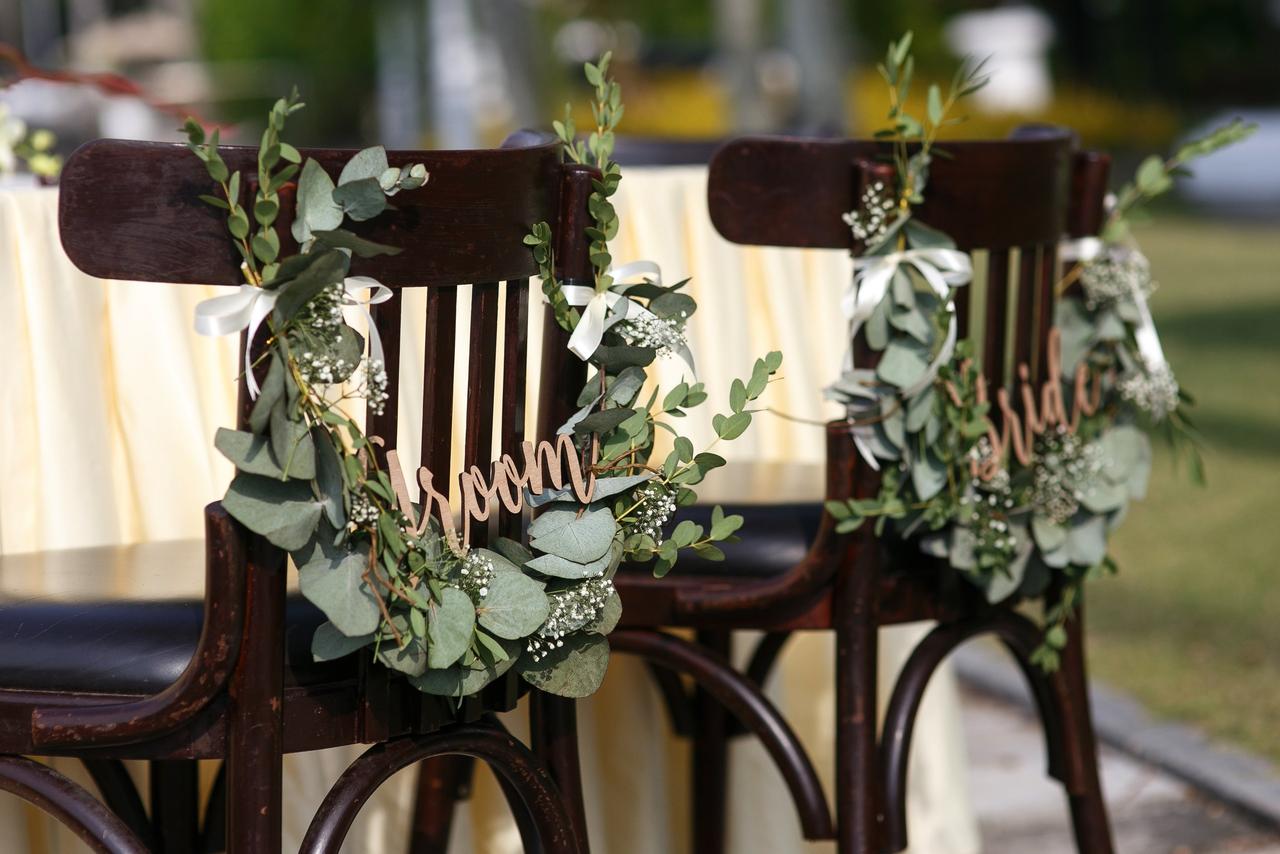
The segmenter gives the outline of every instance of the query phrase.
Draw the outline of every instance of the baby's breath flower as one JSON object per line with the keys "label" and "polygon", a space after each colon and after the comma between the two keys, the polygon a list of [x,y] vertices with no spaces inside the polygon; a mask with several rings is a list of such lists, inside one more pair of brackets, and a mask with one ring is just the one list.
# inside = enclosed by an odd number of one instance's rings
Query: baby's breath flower
{"label": "baby's breath flower", "polygon": [[349,520],[359,526],[376,524],[380,515],[378,509],[363,492],[351,492],[350,501]]}
{"label": "baby's breath flower", "polygon": [[535,635],[529,638],[528,649],[535,661],[545,657],[553,650],[563,646],[563,638],[572,632],[581,630],[599,618],[606,603],[615,590],[610,579],[599,577],[586,580],[568,589],[548,594],[550,608],[548,618]]}
{"label": "baby's breath flower", "polygon": [[635,522],[632,532],[647,535],[657,541],[661,541],[663,527],[670,519],[676,508],[676,496],[659,484],[651,481],[640,487],[635,493],[636,499],[640,503],[635,512]]}
{"label": "baby's breath flower", "polygon": [[1103,462],[1101,448],[1095,443],[1084,443],[1073,433],[1060,425],[1054,431],[1043,434],[1037,438],[1035,447],[1036,457],[1032,484],[1031,501],[1043,513],[1058,524],[1064,524],[1078,511],[1081,500],[1090,484],[1100,473]]}
{"label": "baby's breath flower", "polygon": [[1138,251],[1122,253],[1114,253],[1085,264],[1081,271],[1081,282],[1085,295],[1087,307],[1091,310],[1124,299],[1130,298],[1137,292],[1146,297],[1156,288],[1151,278],[1149,261]]}
{"label": "baby's breath flower", "polygon": [[885,193],[885,185],[881,182],[876,182],[865,189],[860,201],[860,207],[856,210],[842,214],[843,221],[850,227],[853,237],[860,242],[867,244],[875,244],[884,237],[890,227],[896,219],[896,205]]}
{"label": "baby's breath flower", "polygon": [[615,327],[630,345],[655,349],[661,357],[676,352],[687,346],[684,331],[685,316],[661,318],[648,314],[626,319]]}
{"label": "baby's breath flower", "polygon": [[488,594],[495,570],[492,559],[477,551],[472,551],[465,556],[458,566],[456,579],[459,587],[471,597],[474,604],[478,606]]}
{"label": "baby's breath flower", "polygon": [[377,359],[370,359],[366,361],[365,383],[361,390],[366,398],[369,410],[372,414],[383,415],[389,396],[387,389],[388,383],[388,377],[383,360]]}
{"label": "baby's breath flower", "polygon": [[1179,385],[1172,371],[1167,364],[1153,370],[1145,370],[1140,368],[1122,377],[1118,384],[1119,391],[1122,397],[1150,415],[1157,422],[1163,420],[1179,406]]}

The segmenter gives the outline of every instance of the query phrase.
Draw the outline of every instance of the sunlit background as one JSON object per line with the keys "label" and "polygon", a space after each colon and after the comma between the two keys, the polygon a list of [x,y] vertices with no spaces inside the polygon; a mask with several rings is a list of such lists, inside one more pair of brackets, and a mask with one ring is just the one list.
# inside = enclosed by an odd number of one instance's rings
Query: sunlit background
{"label": "sunlit background", "polygon": [[[2,0],[0,41],[19,49],[36,69],[119,72],[138,84],[156,107],[90,86],[26,80],[0,92],[15,114],[57,133],[63,153],[95,136],[173,139],[183,110],[228,126],[223,138],[255,143],[263,108],[296,82],[309,105],[290,129],[299,144],[461,147],[492,145],[519,126],[546,127],[568,97],[581,103],[580,64],[611,49],[628,104],[622,130],[628,135],[711,139],[738,133],[870,134],[887,109],[874,64],[888,40],[911,28],[921,77],[946,77],[961,56],[991,56],[995,80],[973,100],[955,136],[1001,136],[1023,121],[1050,122],[1074,127],[1084,144],[1113,152],[1120,181],[1140,158],[1236,114],[1261,125],[1248,143],[1209,158],[1139,233],[1161,286],[1152,304],[1170,357],[1184,387],[1199,397],[1196,415],[1205,435],[1209,484],[1197,488],[1167,460],[1158,462],[1149,500],[1135,507],[1114,545],[1122,576],[1097,586],[1090,615],[1093,670],[1104,679],[1133,692],[1158,713],[1204,725],[1212,734],[1280,758],[1280,523],[1280,224],[1280,1],[1266,0],[1065,0],[1014,4],[929,0],[874,3],[850,0],[227,0]],[[16,66],[0,61],[0,76],[14,78]]]}

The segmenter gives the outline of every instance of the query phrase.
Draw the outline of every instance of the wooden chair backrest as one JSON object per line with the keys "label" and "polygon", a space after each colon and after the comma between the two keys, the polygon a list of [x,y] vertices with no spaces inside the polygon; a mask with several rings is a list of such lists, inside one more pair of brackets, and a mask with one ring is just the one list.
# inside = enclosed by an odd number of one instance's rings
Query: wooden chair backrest
{"label": "wooden chair backrest", "polygon": [[[1059,240],[1066,234],[1090,234],[1099,227],[1106,179],[1106,157],[1077,154],[1072,136],[1064,130],[1037,128],[1007,140],[939,143],[940,154],[933,159],[926,199],[914,212],[920,220],[952,236],[960,248],[985,257],[985,278],[957,292],[960,337],[971,336],[970,310],[980,296],[984,310],[978,349],[989,385],[994,389],[1012,381],[1018,364],[1029,364],[1033,377],[1043,378],[1048,332],[1052,324]],[[730,141],[714,155],[709,170],[708,199],[711,220],[722,235],[737,244],[859,250],[840,214],[852,210],[868,184],[892,177],[887,145],[873,141],[754,137]]]}
{"label": "wooden chair backrest", "polygon": [[[513,454],[524,439],[529,319],[529,278],[537,272],[530,250],[521,241],[536,221],[559,222],[562,185],[572,173],[561,167],[559,145],[549,136],[520,131],[494,150],[387,152],[391,165],[424,162],[431,176],[423,188],[395,196],[393,209],[368,222],[347,225],[361,236],[401,248],[400,255],[353,260],[351,274],[373,276],[398,294],[371,310],[385,348],[390,397],[382,414],[370,416],[365,431],[396,445],[403,288],[428,287],[425,338],[421,465],[450,478],[454,424],[464,423],[463,471],[475,465],[487,471],[492,447]],[[202,163],[182,145],[100,139],[84,146],[69,158],[62,176],[59,217],[63,245],[72,261],[85,272],[102,278],[228,285],[240,284],[239,260],[226,233],[224,214],[196,198],[212,191]],[[229,168],[242,170],[246,197],[255,190],[256,149],[227,146],[221,152]],[[301,151],[335,176],[355,151],[313,149]],[[454,412],[455,349],[468,353],[465,404]],[[471,289],[468,341],[458,342],[456,331],[460,287]],[[583,265],[586,249],[582,238],[557,248],[560,258]],[[502,510],[498,530],[518,537],[520,520]],[[297,252],[282,212],[282,255]],[[472,541],[483,543],[483,530]]]}

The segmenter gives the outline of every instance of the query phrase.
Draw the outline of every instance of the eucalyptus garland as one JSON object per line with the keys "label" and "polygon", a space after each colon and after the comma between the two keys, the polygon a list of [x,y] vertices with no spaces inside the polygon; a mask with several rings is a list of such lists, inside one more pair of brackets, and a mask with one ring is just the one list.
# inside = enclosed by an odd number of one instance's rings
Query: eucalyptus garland
{"label": "eucalyptus garland", "polygon": [[[1146,302],[1153,288],[1149,265],[1128,231],[1129,216],[1144,202],[1168,190],[1187,162],[1245,138],[1253,129],[1237,121],[1181,148],[1170,159],[1148,158],[1113,201],[1101,237],[1064,245],[1063,258],[1079,262],[1058,285],[1050,365],[1059,374],[1016,406],[989,399],[970,341],[956,341],[953,293],[971,278],[970,261],[948,237],[914,218],[912,206],[923,201],[938,131],[958,120],[950,115],[957,102],[986,83],[981,64],[962,64],[945,95],[938,85],[928,87],[924,120],[905,113],[913,66],[910,33],[891,45],[879,70],[889,87],[891,126],[877,135],[892,143],[896,186],[872,185],[844,220],[865,247],[845,309],[879,359],[874,369],[854,365],[852,357],[827,396],[846,405],[856,443],[869,464],[882,469],[882,486],[876,498],[827,502],[840,532],[850,532],[872,519],[878,532],[916,543],[924,552],[944,559],[992,601],[1044,598],[1045,637],[1034,658],[1045,669],[1057,668],[1069,620],[1085,579],[1116,571],[1106,549],[1109,535],[1123,519],[1129,501],[1145,494],[1151,459],[1150,435],[1162,435],[1189,458],[1194,477],[1201,477],[1196,435],[1186,410],[1191,401],[1164,360]],[[1000,431],[991,416],[998,404],[1003,408]]]}
{"label": "eucalyptus garland", "polygon": [[[654,264],[631,265],[627,276],[612,268],[607,244],[619,227],[609,200],[622,175],[611,157],[614,127],[623,113],[619,87],[608,76],[608,55],[585,71],[596,91],[596,130],[584,145],[575,141],[572,123],[556,123],[568,157],[597,165],[601,174],[591,198],[593,285],[585,295],[554,279],[550,226],[535,223],[527,242],[542,271],[545,291],[576,352],[593,367],[574,415],[555,438],[548,488],[525,491],[523,503],[540,509],[528,530],[529,544],[499,537],[491,548],[471,548],[453,529],[447,499],[437,493],[410,504],[394,453],[381,454],[348,411],[353,402],[380,413],[391,390],[373,325],[368,343],[345,321],[344,310],[391,298],[390,291],[371,278],[349,276],[350,258],[399,253],[399,248],[366,241],[342,226],[379,216],[398,192],[430,192],[425,166],[392,167],[380,146],[359,151],[336,179],[281,138],[288,118],[303,106],[296,92],[273,105],[259,146],[255,194],[244,203],[240,173],[229,170],[219,153],[219,138],[188,119],[189,147],[205,165],[217,191],[201,198],[222,211],[246,281],[238,293],[207,301],[197,308],[197,330],[210,335],[266,327],[265,344],[255,361],[245,352],[246,381],[255,397],[247,430],[219,429],[214,444],[238,469],[222,501],[227,513],[289,554],[299,573],[301,592],[328,617],[311,640],[315,660],[332,660],[362,650],[427,694],[469,696],[513,668],[527,682],[552,693],[576,698],[592,693],[602,681],[610,655],[606,637],[620,618],[621,604],[611,581],[621,563],[653,561],[658,575],[671,570],[683,548],[711,560],[724,558],[717,544],[733,538],[743,519],[715,510],[709,530],[688,520],[665,530],[676,508],[697,500],[692,487],[725,461],[709,449],[700,452],[670,424],[707,400],[705,387],[691,377],[663,393],[647,388],[645,366],[669,353],[690,361],[683,326],[697,307],[679,283],[664,286]],[[718,441],[740,436],[752,421],[751,405],[780,368],[781,356],[771,352],[730,389],[731,410],[713,418]],[[292,181],[298,186],[292,232],[299,254],[283,258],[277,228],[283,188]],[[653,449],[659,429],[671,432],[673,449],[658,460]],[[525,463],[532,471],[541,459],[530,444]],[[266,362],[265,380],[258,389],[253,372]],[[493,482],[500,480],[506,459],[493,465]],[[573,484],[562,481],[566,461]]]}

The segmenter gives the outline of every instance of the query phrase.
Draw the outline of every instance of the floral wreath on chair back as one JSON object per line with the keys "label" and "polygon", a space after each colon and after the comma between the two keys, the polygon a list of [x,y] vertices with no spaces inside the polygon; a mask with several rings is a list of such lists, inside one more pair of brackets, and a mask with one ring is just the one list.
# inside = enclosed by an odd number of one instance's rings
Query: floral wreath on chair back
{"label": "floral wreath on chair back", "polygon": [[[1067,637],[1065,627],[1085,579],[1116,571],[1107,553],[1107,537],[1122,520],[1128,500],[1144,497],[1151,460],[1150,435],[1159,434],[1188,456],[1194,478],[1202,477],[1196,434],[1185,410],[1192,399],[1180,388],[1162,352],[1146,299],[1154,288],[1148,262],[1129,233],[1129,216],[1143,203],[1169,190],[1187,162],[1246,138],[1255,128],[1238,120],[1182,147],[1167,161],[1153,155],[1141,163],[1134,180],[1111,199],[1101,236],[1064,243],[1061,258],[1078,264],[1056,285],[1057,307],[1049,342],[1050,375],[1042,395],[1031,394],[1025,415],[1017,415],[1002,388],[997,392],[1004,429],[996,429],[985,384],[968,341],[958,341],[954,290],[971,282],[972,263],[950,238],[913,217],[913,206],[923,201],[939,130],[962,120],[950,115],[959,101],[987,83],[982,63],[962,62],[945,94],[937,84],[929,85],[923,122],[904,111],[914,69],[910,33],[891,45],[878,70],[888,85],[891,126],[875,135],[891,143],[896,187],[873,184],[843,218],[865,250],[856,260],[853,284],[843,304],[851,338],[860,331],[880,359],[875,369],[855,366],[850,348],[844,372],[826,393],[847,408],[855,443],[867,464],[882,471],[881,489],[876,498],[827,502],[840,532],[850,532],[873,518],[877,532],[915,541],[923,551],[944,559],[992,601],[1044,597],[1045,636],[1034,658],[1043,669],[1055,669]],[[1060,582],[1060,595],[1048,599],[1054,578]]]}
{"label": "floral wreath on chair back", "polygon": [[[254,400],[247,431],[219,429],[215,446],[238,470],[222,502],[232,517],[290,554],[299,571],[301,592],[327,616],[311,642],[316,660],[336,659],[361,649],[429,695],[470,696],[512,668],[535,687],[563,696],[582,697],[597,689],[608,667],[608,635],[622,612],[611,579],[622,561],[654,561],[657,575],[671,570],[683,548],[713,560],[724,558],[716,543],[731,539],[744,520],[715,509],[709,531],[688,520],[663,533],[675,508],[695,502],[694,486],[725,460],[709,450],[699,451],[669,423],[707,400],[707,391],[691,376],[663,394],[647,389],[645,367],[661,355],[678,354],[693,371],[683,327],[697,305],[649,261],[613,267],[607,244],[619,227],[610,199],[622,176],[612,159],[613,131],[623,112],[619,85],[608,76],[609,55],[584,69],[595,92],[595,128],[585,143],[577,140],[571,120],[555,125],[567,157],[598,169],[589,204],[593,286],[563,284],[555,278],[550,225],[536,222],[526,240],[541,270],[544,290],[574,354],[595,369],[578,398],[580,408],[549,442],[525,444],[523,466],[509,456],[495,462],[481,501],[464,501],[463,535],[456,532],[447,498],[436,493],[413,505],[393,451],[380,466],[374,444],[345,408],[356,400],[378,414],[390,395],[378,332],[370,321],[368,343],[345,321],[344,308],[363,312],[393,293],[374,279],[349,275],[351,255],[367,257],[401,251],[360,238],[342,225],[378,217],[397,193],[431,192],[425,166],[392,167],[380,146],[359,151],[336,179],[281,138],[288,117],[303,107],[296,92],[272,106],[258,152],[257,189],[250,206],[241,203],[241,175],[230,171],[218,153],[219,138],[188,118],[189,148],[203,161],[218,193],[201,198],[223,212],[247,282],[234,294],[208,300],[197,307],[196,330],[212,336],[266,328],[265,344],[258,355],[245,348],[245,381]],[[749,427],[755,402],[779,369],[782,355],[771,352],[730,388],[730,411],[713,416],[717,441],[735,439]],[[528,530],[529,545],[499,537],[492,549],[467,546],[470,519],[483,521],[500,494],[506,509],[541,508]],[[297,182],[292,234],[301,252],[283,258],[276,226],[284,186]],[[674,448],[660,460],[653,455],[659,428],[674,435]],[[476,492],[475,472],[459,476],[464,497]],[[267,374],[260,388],[253,372],[265,361]]]}

